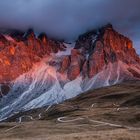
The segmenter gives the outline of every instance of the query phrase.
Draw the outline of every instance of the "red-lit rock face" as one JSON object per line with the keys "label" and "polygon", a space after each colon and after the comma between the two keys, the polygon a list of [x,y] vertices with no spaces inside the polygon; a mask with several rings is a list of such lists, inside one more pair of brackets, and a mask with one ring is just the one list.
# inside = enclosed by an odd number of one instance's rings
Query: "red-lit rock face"
{"label": "red-lit rock face", "polygon": [[102,39],[104,47],[104,50],[106,55],[109,60],[110,58],[110,61],[115,61],[115,59],[120,60],[126,63],[135,63],[140,62],[138,57],[136,53],[134,47],[133,49],[132,41],[122,35],[121,35],[118,33],[112,28],[106,28],[108,29],[104,29],[104,31]]}
{"label": "red-lit rock face", "polygon": [[32,67],[33,63],[39,60],[39,56],[38,58],[31,50],[27,48],[23,42],[20,42],[16,43],[16,42],[13,44],[5,46],[3,50],[0,51],[0,82],[5,82],[10,81],[16,78],[17,77],[21,74],[28,71]]}
{"label": "red-lit rock face", "polygon": [[[77,42],[75,47],[76,49],[80,49],[82,53],[89,55],[88,58],[82,59],[77,59],[83,56],[83,54],[79,54],[79,56],[73,57],[73,51],[71,55],[71,57],[76,59],[71,62],[70,68],[69,68],[72,72],[68,74],[71,78],[69,79],[73,79],[76,77],[82,72],[84,76],[92,77],[96,75],[98,72],[102,71],[103,67],[108,64],[110,63],[114,63],[118,61],[121,61],[129,65],[134,64],[139,64],[140,66],[140,60],[133,47],[132,42],[132,41],[122,35],[121,35],[113,29],[111,25],[108,25],[103,28],[100,29],[99,35],[97,35],[96,36],[95,31],[87,33],[80,37]],[[76,63],[75,64],[73,67],[72,63]]]}
{"label": "red-lit rock face", "polygon": [[64,56],[62,62],[61,63],[61,67],[59,71],[60,73],[64,73],[66,70],[67,72],[67,70],[70,65],[70,57],[68,56]]}
{"label": "red-lit rock face", "polygon": [[68,69],[68,73],[66,74],[68,74],[68,78],[71,80],[73,80],[78,76],[80,75],[81,69],[84,62],[84,58],[79,51],[80,50],[74,49],[72,49],[70,59],[70,64]]}
{"label": "red-lit rock face", "polygon": [[64,46],[59,43],[56,42],[48,39],[48,41],[46,38],[46,41],[42,41],[41,39],[35,37],[34,33],[32,32],[28,32],[27,36],[25,37],[24,41],[18,41],[14,40],[14,42],[6,39],[2,34],[0,37],[0,83],[8,82],[16,78],[20,75],[28,71],[32,68],[33,64],[34,63],[40,61],[41,57],[42,57],[46,54],[49,54],[53,52],[56,52],[61,49],[64,49]]}
{"label": "red-lit rock face", "polygon": [[[134,47],[133,49],[132,41],[115,31],[111,25],[108,25],[96,31],[92,31],[83,35],[81,35],[77,41],[74,49],[72,49],[71,54],[67,56],[64,56],[61,58],[60,67],[58,71],[62,74],[67,72],[68,79],[73,80],[77,78],[80,75],[91,78],[95,76],[98,73],[102,71],[104,67],[110,63],[114,63],[118,61],[121,61],[128,65],[136,64],[140,65],[140,60],[136,53]],[[28,71],[32,68],[33,64],[41,60],[44,55],[48,55],[51,53],[56,53],[60,50],[61,51],[65,50],[65,46],[60,42],[49,39],[44,33],[39,35],[39,37],[36,37],[33,31],[29,30],[23,37],[21,35],[17,40],[15,35],[14,37],[14,41],[8,40],[4,35],[0,35],[0,83],[8,82],[16,78],[20,75]],[[135,75],[139,75],[136,72]]]}

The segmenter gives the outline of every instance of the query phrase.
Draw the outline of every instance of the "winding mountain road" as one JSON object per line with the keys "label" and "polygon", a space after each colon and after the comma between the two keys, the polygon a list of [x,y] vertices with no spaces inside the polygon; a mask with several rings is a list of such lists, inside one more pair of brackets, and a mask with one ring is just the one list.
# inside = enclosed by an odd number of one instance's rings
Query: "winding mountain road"
{"label": "winding mountain road", "polygon": [[[123,125],[111,123],[102,121],[95,120],[91,119],[88,117],[75,117],[77,118],[71,117],[72,118],[65,116],[61,116],[63,117],[58,117],[57,120],[59,123],[67,123],[79,121],[85,120],[85,119],[91,122],[95,123],[97,124],[92,126],[94,127],[107,126],[109,126],[118,128],[122,128],[127,129],[131,131],[140,131],[140,128],[131,127]],[[19,121],[17,122],[20,123],[6,130],[5,132],[8,132],[20,126],[22,122],[23,117],[24,118],[27,118],[31,120],[31,121],[40,120],[42,118],[42,114],[45,113],[47,113],[51,107],[51,105],[47,107],[44,112],[39,113],[38,115],[38,119],[34,119],[33,116],[29,115],[25,115],[18,118]],[[92,108],[96,105],[94,104],[93,104],[89,107]],[[119,107],[119,106],[114,104],[114,106]],[[75,107],[73,106],[68,106],[73,108]]]}
{"label": "winding mountain road", "polygon": [[66,123],[78,121],[86,119],[88,119],[90,122],[97,123],[97,125],[93,125],[93,127],[103,126],[107,125],[112,127],[123,128],[127,129],[131,131],[140,131],[140,128],[131,127],[123,125],[115,124],[101,121],[94,120],[89,118],[82,118],[80,117],[72,119],[67,120],[63,120],[69,117],[60,117],[56,119],[58,120],[57,121],[61,123]]}
{"label": "winding mountain road", "polygon": [[60,117],[56,119],[58,120],[56,121],[64,123],[72,122],[82,120],[85,118],[81,118],[81,117],[69,120],[62,120],[67,118],[68,117]]}
{"label": "winding mountain road", "polygon": [[[25,115],[18,118],[18,124],[4,131],[7,132],[8,132],[20,126],[22,122],[23,117],[24,118],[27,118],[31,120],[31,121],[35,121],[37,119],[32,118],[34,117],[30,115]],[[52,107],[50,106],[52,105],[48,106],[46,110],[44,111],[46,112],[42,112],[45,113]],[[42,115],[42,113],[41,113],[38,114],[38,119],[41,119]]]}

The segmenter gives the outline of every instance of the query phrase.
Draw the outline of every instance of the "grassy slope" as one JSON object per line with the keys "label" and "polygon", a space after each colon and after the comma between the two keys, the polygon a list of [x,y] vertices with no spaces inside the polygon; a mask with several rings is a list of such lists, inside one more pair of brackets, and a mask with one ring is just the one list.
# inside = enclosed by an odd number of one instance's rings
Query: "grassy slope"
{"label": "grassy slope", "polygon": [[[140,136],[139,131],[131,131],[125,128],[120,128],[112,127],[107,125],[103,126],[96,126],[99,124],[90,121],[91,119],[121,125],[138,128],[140,125],[140,81],[134,81],[128,82],[122,84],[104,88],[93,90],[82,94],[77,97],[60,104],[52,106],[46,113],[44,108],[23,112],[12,117],[9,121],[16,121],[20,116],[25,115],[30,115],[34,117],[34,121],[30,122],[24,122],[12,130],[7,130],[10,128],[18,124],[13,122],[11,123],[0,123],[0,139],[22,139],[41,139],[65,140],[65,139],[69,140],[73,140],[83,139],[90,140],[98,139],[104,140],[108,139],[127,140],[138,140]],[[62,117],[66,115],[65,121],[81,117],[84,119],[71,122],[63,123],[58,122],[57,119],[58,117]],[[30,121],[29,118],[24,117],[22,121]],[[41,112],[41,120],[38,119],[38,116]]]}

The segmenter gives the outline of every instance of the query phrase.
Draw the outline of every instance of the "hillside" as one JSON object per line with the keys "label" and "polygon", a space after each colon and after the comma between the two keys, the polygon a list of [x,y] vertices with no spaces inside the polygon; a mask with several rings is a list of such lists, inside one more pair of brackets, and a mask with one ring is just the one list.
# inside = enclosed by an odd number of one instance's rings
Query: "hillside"
{"label": "hillside", "polygon": [[65,139],[72,140],[83,139],[90,140],[94,139],[103,140],[107,139],[118,140],[138,140],[140,136],[139,132],[140,130],[140,81],[132,81],[130,82],[126,82],[114,86],[102,88],[94,90],[89,91],[78,96],[72,99],[66,101],[60,104],[29,111],[20,113],[14,116],[7,120],[12,123],[8,123],[4,122],[0,124],[0,138],[5,140],[12,139],[28,139],[26,140],[42,138],[44,140],[60,140],[58,139],[65,140]]}

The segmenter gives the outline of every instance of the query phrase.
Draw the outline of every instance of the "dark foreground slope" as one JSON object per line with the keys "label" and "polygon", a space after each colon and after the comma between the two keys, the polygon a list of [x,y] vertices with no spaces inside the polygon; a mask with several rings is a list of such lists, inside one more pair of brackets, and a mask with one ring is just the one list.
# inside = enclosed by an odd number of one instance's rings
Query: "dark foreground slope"
{"label": "dark foreground slope", "polygon": [[57,140],[102,140],[107,140],[105,139],[112,140],[139,140],[140,135],[139,130],[140,132],[140,81],[132,81],[130,82],[126,82],[119,85],[103,88],[91,91],[84,93],[77,97],[60,104],[29,111],[27,112],[22,112],[14,116],[8,120],[12,122],[4,122],[0,124],[0,139],[9,140],[22,139],[31,140],[29,139]]}

